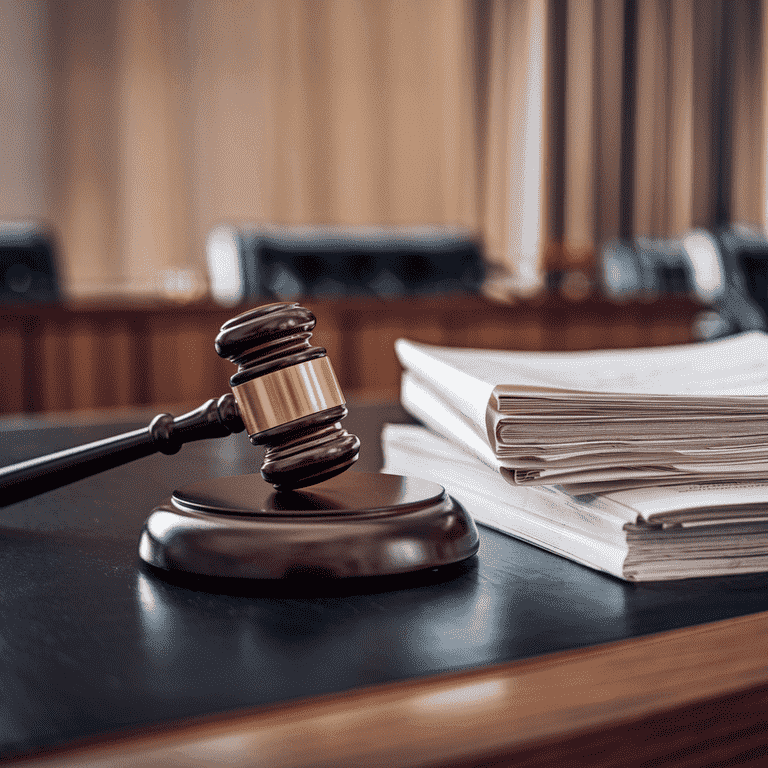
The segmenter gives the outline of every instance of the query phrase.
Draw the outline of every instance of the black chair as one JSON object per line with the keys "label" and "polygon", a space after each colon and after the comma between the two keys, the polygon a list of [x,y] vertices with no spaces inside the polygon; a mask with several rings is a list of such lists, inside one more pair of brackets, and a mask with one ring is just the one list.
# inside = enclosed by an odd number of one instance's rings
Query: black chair
{"label": "black chair", "polygon": [[207,254],[213,296],[225,304],[248,298],[281,298],[373,295],[385,298],[400,296],[478,291],[485,275],[481,246],[477,237],[466,229],[448,226],[397,227],[393,226],[350,227],[336,226],[289,226],[266,225],[252,228],[218,227],[209,236]]}
{"label": "black chair", "polygon": [[601,250],[598,262],[599,281],[605,296],[618,301],[632,299],[650,300],[672,294],[686,294],[696,298],[709,313],[699,329],[699,337],[714,338],[751,330],[768,330],[768,239],[762,231],[742,225],[693,230],[679,239],[664,240],[640,237],[627,241],[618,240],[607,243]]}
{"label": "black chair", "polygon": [[0,303],[49,303],[59,301],[60,290],[53,237],[43,229],[35,225],[0,223]]}

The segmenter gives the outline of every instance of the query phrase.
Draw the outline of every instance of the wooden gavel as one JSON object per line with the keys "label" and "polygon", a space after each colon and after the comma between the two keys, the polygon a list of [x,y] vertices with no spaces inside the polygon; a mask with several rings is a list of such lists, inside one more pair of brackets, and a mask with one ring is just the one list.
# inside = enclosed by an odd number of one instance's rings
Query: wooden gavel
{"label": "wooden gavel", "polygon": [[155,417],[147,427],[0,469],[0,506],[6,506],[157,452],[174,455],[185,442],[221,437],[247,430],[251,443],[268,447],[260,474],[280,492],[317,484],[347,470],[358,458],[360,443],[357,437],[348,433],[339,422],[348,414],[345,402],[325,349],[309,344],[316,321],[313,313],[295,303],[275,303],[241,314],[223,325],[214,343],[218,354],[239,366],[230,381],[232,392],[210,400],[194,410],[177,418],[165,413]]}

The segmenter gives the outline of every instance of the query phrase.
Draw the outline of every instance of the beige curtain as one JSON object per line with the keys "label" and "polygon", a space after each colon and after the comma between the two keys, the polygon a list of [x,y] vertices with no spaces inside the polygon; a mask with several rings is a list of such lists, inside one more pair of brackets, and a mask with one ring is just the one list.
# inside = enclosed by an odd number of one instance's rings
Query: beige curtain
{"label": "beige curtain", "polygon": [[[600,244],[614,237],[640,235],[675,238],[695,226],[712,227],[724,218],[760,226],[766,225],[766,157],[765,112],[768,105],[765,46],[766,4],[758,0],[638,0],[620,3],[610,0],[567,0],[553,16],[555,45],[550,86],[551,141],[548,150],[552,162],[549,236],[553,243],[562,243],[561,257],[568,266],[588,265]],[[630,42],[625,35],[625,9],[634,13]],[[635,48],[627,71],[627,44]]]}
{"label": "beige curtain", "polygon": [[479,171],[483,182],[479,198],[481,207],[480,228],[484,236],[487,258],[502,274],[495,292],[508,295],[533,293],[542,286],[543,257],[546,247],[548,178],[546,174],[548,153],[547,113],[548,43],[548,4],[546,0],[494,0],[488,3],[486,22],[487,27],[480,66],[485,67],[484,88],[479,101],[483,142]]}
{"label": "beige curtain", "polygon": [[[51,121],[41,133],[53,142],[47,166],[55,176],[56,199],[44,206],[26,205],[21,213],[49,217],[58,228],[64,248],[66,281],[71,292],[79,295],[110,289],[143,293],[161,289],[174,270],[203,271],[205,233],[220,222],[453,223],[476,228],[478,215],[475,8],[464,0],[226,0],[123,0],[113,3],[96,0],[36,0],[39,18],[27,29],[29,42],[40,38],[37,27],[46,27],[48,43],[36,52],[38,68],[47,68],[48,92],[36,100]],[[0,6],[24,17],[27,0],[0,0]],[[0,216],[20,213],[5,200]],[[15,125],[15,133],[23,142],[26,125]]]}
{"label": "beige curtain", "polygon": [[549,109],[549,139],[547,150],[550,183],[548,239],[550,243],[549,268],[585,268],[592,262],[596,244],[617,236],[621,227],[620,214],[622,167],[622,111],[625,94],[623,78],[623,3],[612,0],[568,0],[562,3],[553,3],[550,9],[551,43],[549,53],[551,73],[548,83]]}
{"label": "beige curtain", "polygon": [[[65,285],[74,296],[110,291],[154,293],[175,286],[194,293],[204,280],[204,241],[209,229],[222,222],[335,223],[451,223],[479,231],[505,296],[538,290],[548,268],[588,270],[600,243],[624,233],[676,236],[692,226],[712,224],[724,199],[734,220],[766,224],[766,179],[766,3],[759,0],[561,0],[0,0],[0,96],[9,107],[0,111],[0,218],[43,218],[55,224],[63,247]],[[635,6],[634,72],[629,93],[626,79],[625,9]],[[728,148],[726,195],[719,194],[715,147],[721,144]],[[728,88],[723,90],[720,44],[724,22],[732,53],[727,62]],[[718,118],[723,97],[729,119],[724,143]]]}
{"label": "beige curtain", "polygon": [[194,61],[191,78],[194,109],[196,216],[203,229],[223,218],[288,222],[374,223],[453,222],[474,226],[476,218],[474,106],[470,8],[462,1],[398,2],[331,0],[312,2],[295,0],[288,2],[195,3],[192,7],[190,34]]}
{"label": "beige curtain", "polygon": [[768,103],[765,45],[768,6],[760,0],[713,0],[704,4],[695,0],[650,0],[638,4],[638,80],[636,181],[634,223],[637,232],[673,237],[692,227],[738,222],[761,226],[765,224],[766,164],[765,108]]}
{"label": "beige curtain", "polygon": [[49,29],[46,3],[33,0],[25,4],[0,0],[0,105],[0,218],[23,219],[31,217],[49,218],[53,207],[54,178],[52,156],[52,97],[54,92],[51,69],[48,57]]}

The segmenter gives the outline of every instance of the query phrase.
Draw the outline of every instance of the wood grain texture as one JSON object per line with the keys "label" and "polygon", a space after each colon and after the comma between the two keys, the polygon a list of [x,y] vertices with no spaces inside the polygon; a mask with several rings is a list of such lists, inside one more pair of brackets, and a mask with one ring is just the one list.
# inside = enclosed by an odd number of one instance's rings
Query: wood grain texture
{"label": "wood grain texture", "polygon": [[[79,302],[61,306],[20,306],[4,308],[0,344],[0,369],[6,393],[0,402],[0,413],[33,412],[199,401],[224,393],[235,367],[217,357],[212,343],[221,325],[248,306],[226,309],[205,302],[182,305],[158,302]],[[317,315],[316,344],[325,346],[345,394],[398,396],[400,372],[392,347],[400,335],[429,343],[490,349],[565,350],[630,347],[692,341],[692,322],[700,307],[687,299],[673,298],[651,304],[635,303],[619,305],[595,299],[572,302],[556,294],[506,306],[478,296],[424,296],[383,301],[377,298],[309,299],[304,303]]]}
{"label": "wood grain texture", "polygon": [[23,373],[23,333],[16,323],[5,321],[0,332],[0,380],[3,390],[3,408],[10,412],[24,410]]}
{"label": "wood grain texture", "polygon": [[581,765],[601,768],[612,766],[684,766],[724,765],[733,759],[750,766],[768,755],[768,665],[768,612],[656,635],[467,672],[373,688],[182,724],[176,729],[122,735],[107,743],[85,744],[17,763],[30,768],[101,768],[232,764],[276,768],[320,766],[382,766]]}

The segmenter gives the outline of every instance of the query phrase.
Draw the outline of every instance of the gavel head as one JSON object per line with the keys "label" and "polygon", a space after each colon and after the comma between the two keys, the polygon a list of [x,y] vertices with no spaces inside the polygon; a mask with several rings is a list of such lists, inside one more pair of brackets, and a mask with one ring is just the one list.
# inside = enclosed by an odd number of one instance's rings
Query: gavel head
{"label": "gavel head", "polygon": [[309,342],[316,320],[311,312],[295,303],[278,303],[263,306],[237,316],[223,325],[215,341],[218,354],[239,366],[238,370],[229,380],[251,443],[268,448],[261,471],[262,476],[278,490],[288,490],[313,485],[343,472],[357,460],[360,446],[359,439],[345,430],[339,422],[348,414],[345,401],[324,348],[312,346]]}

